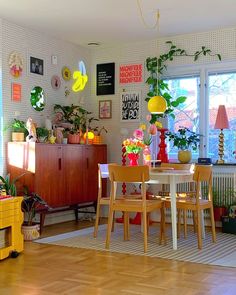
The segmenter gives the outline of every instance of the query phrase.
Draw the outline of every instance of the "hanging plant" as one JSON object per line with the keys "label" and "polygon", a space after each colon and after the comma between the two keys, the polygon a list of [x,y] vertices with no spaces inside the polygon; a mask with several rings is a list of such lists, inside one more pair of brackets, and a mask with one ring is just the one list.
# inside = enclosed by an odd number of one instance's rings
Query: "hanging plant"
{"label": "hanging plant", "polygon": [[167,69],[167,65],[165,63],[168,61],[172,61],[175,57],[182,56],[189,56],[193,58],[196,62],[201,55],[205,56],[207,55],[212,56],[216,56],[221,61],[221,54],[212,54],[211,50],[204,46],[201,47],[201,49],[192,54],[188,54],[184,49],[177,48],[172,41],[166,41],[166,44],[170,45],[170,48],[168,52],[159,56],[159,58],[155,57],[148,57],[146,60],[146,66],[148,71],[150,75],[145,82],[149,85],[149,91],[145,100],[148,102],[152,96],[161,96],[165,98],[167,103],[167,107],[166,111],[162,114],[152,114],[150,122],[151,124],[156,122],[158,118],[162,118],[170,116],[174,119],[175,117],[174,113],[174,109],[186,101],[187,97],[185,96],[181,96],[174,99],[171,95],[168,86],[169,85],[160,78]]}

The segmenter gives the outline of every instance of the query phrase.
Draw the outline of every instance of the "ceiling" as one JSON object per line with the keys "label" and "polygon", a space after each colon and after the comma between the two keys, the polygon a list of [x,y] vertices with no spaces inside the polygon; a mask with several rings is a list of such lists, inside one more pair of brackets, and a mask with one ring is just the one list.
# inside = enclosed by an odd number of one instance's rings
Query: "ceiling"
{"label": "ceiling", "polygon": [[[19,25],[41,32],[46,33],[52,36],[84,46],[91,42],[97,42],[104,46],[130,42],[143,41],[162,37],[207,31],[236,26],[236,0],[200,0],[196,1],[190,0],[104,0],[22,0],[0,0],[0,18],[4,19]],[[159,30],[149,28],[155,24],[158,8],[160,12]],[[139,10],[138,1],[139,1],[144,21],[143,21]]]}

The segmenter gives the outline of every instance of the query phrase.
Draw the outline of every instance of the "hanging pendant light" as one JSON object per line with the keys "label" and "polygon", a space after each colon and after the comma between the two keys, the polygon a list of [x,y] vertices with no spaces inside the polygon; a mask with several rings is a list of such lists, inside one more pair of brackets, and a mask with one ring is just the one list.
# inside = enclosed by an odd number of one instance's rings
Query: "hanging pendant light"
{"label": "hanging pendant light", "polygon": [[[165,98],[159,95],[157,95],[152,97],[151,97],[148,102],[148,111],[152,114],[162,114],[166,111],[167,107],[167,103]],[[149,28],[154,29],[157,27],[159,34],[160,25],[159,20],[160,22],[160,13],[159,8],[157,11],[155,24],[151,27],[146,24],[142,11],[140,0],[137,0],[137,2],[141,18],[145,26]],[[157,78],[157,87],[158,85],[158,76]],[[157,92],[158,94],[158,89]]]}
{"label": "hanging pendant light", "polygon": [[154,96],[153,98],[152,96],[148,102],[148,111],[153,114],[161,114],[165,112],[167,108],[167,103],[164,97],[160,96]]}

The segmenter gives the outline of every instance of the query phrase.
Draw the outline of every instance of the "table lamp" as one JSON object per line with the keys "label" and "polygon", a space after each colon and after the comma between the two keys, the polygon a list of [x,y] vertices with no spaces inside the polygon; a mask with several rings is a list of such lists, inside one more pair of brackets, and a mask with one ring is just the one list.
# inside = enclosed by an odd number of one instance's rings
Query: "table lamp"
{"label": "table lamp", "polygon": [[227,115],[225,105],[219,105],[215,124],[214,129],[220,129],[219,137],[219,141],[218,152],[219,158],[216,163],[219,164],[223,164],[224,162],[224,158],[223,160],[224,154],[224,138],[223,129],[229,129],[229,124]]}

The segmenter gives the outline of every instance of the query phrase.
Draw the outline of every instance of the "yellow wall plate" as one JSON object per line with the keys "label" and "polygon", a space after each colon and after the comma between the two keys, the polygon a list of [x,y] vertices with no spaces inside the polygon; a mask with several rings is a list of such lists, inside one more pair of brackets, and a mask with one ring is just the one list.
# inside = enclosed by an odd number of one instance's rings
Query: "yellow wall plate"
{"label": "yellow wall plate", "polygon": [[71,70],[66,66],[65,65],[62,69],[62,76],[65,81],[69,81],[71,78]]}

